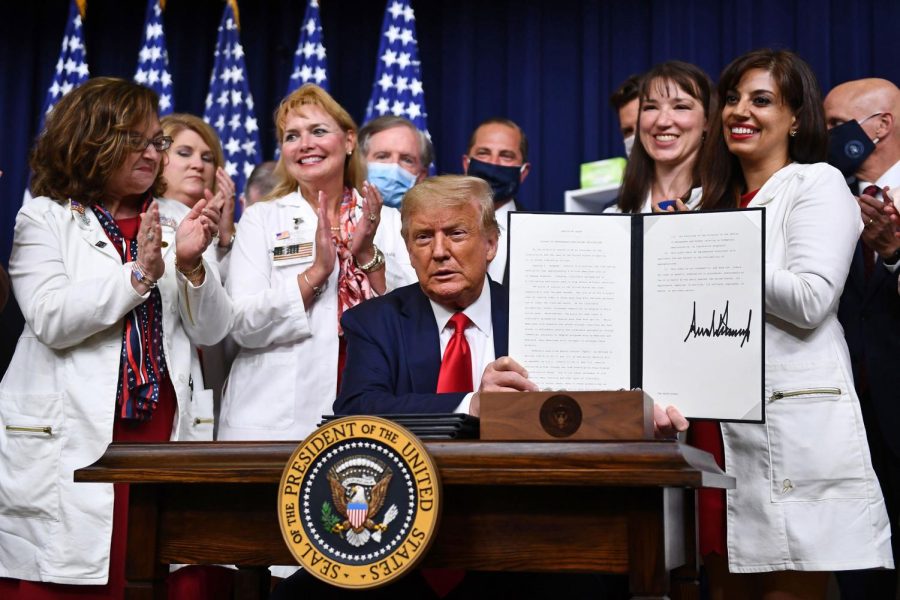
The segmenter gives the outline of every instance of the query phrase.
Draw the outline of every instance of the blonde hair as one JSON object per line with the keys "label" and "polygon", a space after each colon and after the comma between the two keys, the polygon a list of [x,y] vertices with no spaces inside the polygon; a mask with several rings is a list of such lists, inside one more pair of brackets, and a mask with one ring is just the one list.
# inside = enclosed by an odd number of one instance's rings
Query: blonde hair
{"label": "blonde hair", "polygon": [[[210,149],[213,155],[214,168],[224,167],[225,161],[220,139],[214,129],[207,123],[197,116],[186,113],[173,113],[161,118],[160,122],[165,135],[175,138],[178,134],[185,130],[190,130],[196,133]],[[216,192],[217,182],[214,177],[212,191]],[[167,185],[164,179],[162,184]]]}
{"label": "blonde hair", "polygon": [[[308,83],[302,86],[283,99],[273,115],[279,142],[284,138],[286,122],[290,114],[301,110],[303,106],[317,106],[333,118],[344,133],[357,133],[357,125],[347,111],[319,86]],[[344,186],[356,189],[361,188],[365,177],[365,166],[357,151],[357,144],[355,134],[351,154],[345,157],[343,180]],[[277,182],[273,190],[263,200],[281,197],[297,190],[297,183],[288,172],[282,154],[279,158],[273,175]]]}
{"label": "blonde hair", "polygon": [[462,175],[443,175],[428,178],[417,184],[406,193],[401,204],[401,236],[407,241],[409,223],[414,215],[425,207],[432,206],[443,208],[459,208],[474,201],[479,205],[481,232],[486,235],[499,235],[499,227],[496,219],[492,192],[489,184],[481,178]]}

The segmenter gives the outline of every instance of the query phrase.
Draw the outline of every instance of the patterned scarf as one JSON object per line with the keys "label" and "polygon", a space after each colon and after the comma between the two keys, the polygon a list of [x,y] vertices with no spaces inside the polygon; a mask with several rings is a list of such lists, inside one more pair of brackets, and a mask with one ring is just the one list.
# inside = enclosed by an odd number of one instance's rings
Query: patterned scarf
{"label": "patterned scarf", "polygon": [[340,230],[336,236],[336,249],[339,262],[338,289],[338,329],[339,335],[343,335],[340,320],[343,312],[373,297],[373,292],[370,284],[367,275],[357,268],[350,249],[352,244],[353,234],[360,218],[368,218],[358,210],[356,197],[352,189],[345,187],[340,209]]}
{"label": "patterned scarf", "polygon": [[[121,418],[142,421],[149,420],[158,404],[160,381],[168,374],[163,350],[162,313],[161,293],[155,288],[150,291],[149,298],[125,316],[120,366],[116,402]],[[127,243],[112,216],[104,207],[97,204],[91,207],[107,236],[119,253],[123,264],[137,259],[138,249],[136,238]],[[139,212],[146,212],[152,199],[148,196]]]}

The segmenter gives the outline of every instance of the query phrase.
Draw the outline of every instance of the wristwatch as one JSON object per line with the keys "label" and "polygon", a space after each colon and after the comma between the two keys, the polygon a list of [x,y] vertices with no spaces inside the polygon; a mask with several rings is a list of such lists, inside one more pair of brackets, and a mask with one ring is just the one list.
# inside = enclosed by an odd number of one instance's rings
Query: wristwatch
{"label": "wristwatch", "polygon": [[373,244],[374,252],[374,256],[370,261],[364,264],[360,264],[354,257],[354,261],[357,268],[365,274],[372,273],[384,267],[385,263],[385,258],[383,252],[378,247]]}
{"label": "wristwatch", "polygon": [[900,247],[898,247],[891,255],[886,258],[883,258],[882,261],[885,265],[889,266],[893,266],[900,262]]}

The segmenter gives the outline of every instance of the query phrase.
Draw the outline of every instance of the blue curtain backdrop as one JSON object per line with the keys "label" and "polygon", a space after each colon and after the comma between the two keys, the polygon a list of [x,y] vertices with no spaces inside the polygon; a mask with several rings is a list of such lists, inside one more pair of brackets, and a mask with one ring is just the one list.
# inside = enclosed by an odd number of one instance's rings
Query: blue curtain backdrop
{"label": "blue curtain backdrop", "polygon": [[[707,0],[650,1],[532,0],[413,0],[430,128],[435,140],[438,172],[460,172],[460,159],[474,124],[497,114],[516,120],[528,134],[533,169],[521,192],[521,201],[531,209],[562,210],[564,190],[578,187],[580,163],[622,153],[615,116],[607,105],[608,95],[622,79],[672,57],[694,62],[715,77],[727,62],[744,51],[768,45],[793,49],[811,63],[824,90],[849,79],[876,75],[900,82],[900,41],[892,27],[900,21],[900,0],[759,0],[755,2]],[[0,146],[0,260],[7,263],[13,235],[13,224],[27,179],[27,156],[60,47],[69,0],[3,1],[0,5],[0,130],[3,142]],[[287,84],[305,0],[245,0],[239,3],[243,44],[265,152],[270,154],[275,142],[270,117]],[[379,0],[320,0],[332,93],[358,120],[370,95],[385,1]],[[168,0],[164,20],[174,84],[175,110],[202,114],[223,0]],[[146,0],[89,0],[84,32],[91,75],[130,77],[134,74]]]}

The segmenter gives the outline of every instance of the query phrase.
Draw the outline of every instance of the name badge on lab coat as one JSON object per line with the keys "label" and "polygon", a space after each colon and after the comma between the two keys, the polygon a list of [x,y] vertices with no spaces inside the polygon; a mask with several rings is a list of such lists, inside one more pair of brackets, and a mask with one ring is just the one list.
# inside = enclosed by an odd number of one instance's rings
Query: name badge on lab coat
{"label": "name badge on lab coat", "polygon": [[315,230],[310,227],[291,231],[285,231],[275,234],[276,241],[272,251],[273,265],[281,266],[310,263],[314,260],[314,240]]}

